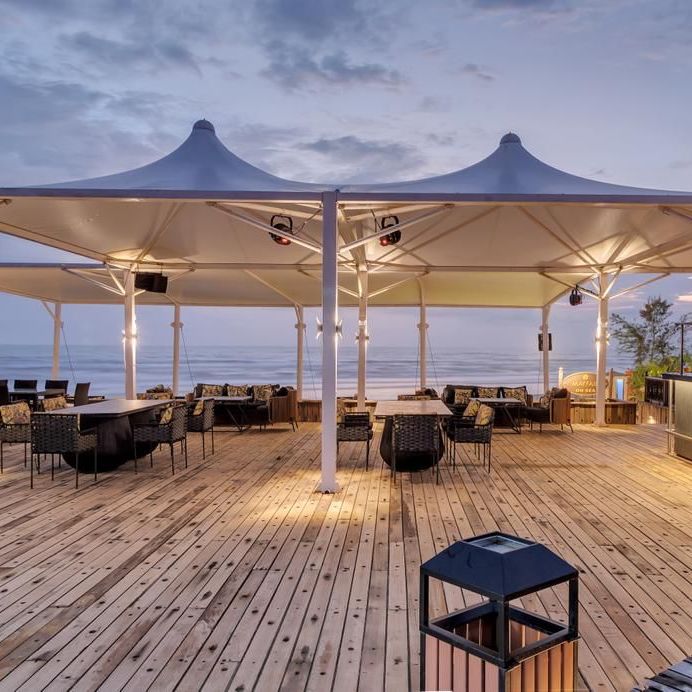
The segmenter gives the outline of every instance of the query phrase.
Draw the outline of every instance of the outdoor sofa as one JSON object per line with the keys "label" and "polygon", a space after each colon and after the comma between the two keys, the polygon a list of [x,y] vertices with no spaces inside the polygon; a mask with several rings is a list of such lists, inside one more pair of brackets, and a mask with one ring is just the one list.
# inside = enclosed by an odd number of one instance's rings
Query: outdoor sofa
{"label": "outdoor sofa", "polygon": [[[293,428],[297,428],[297,393],[294,388],[285,386],[268,384],[262,385],[247,385],[213,384],[198,383],[194,390],[194,397],[249,397],[245,402],[231,404],[244,424],[251,426],[265,427],[270,424],[277,423],[290,423]],[[215,407],[216,420],[223,423],[237,423],[239,418],[232,420],[229,412],[227,403],[217,403]]]}
{"label": "outdoor sofa", "polygon": [[[452,410],[461,407],[465,407],[471,399],[480,398],[510,398],[520,400],[522,407],[522,414],[525,409],[532,406],[533,401],[525,386],[514,387],[502,386],[456,385],[447,384],[443,390],[441,400]],[[496,410],[496,415],[494,423],[496,427],[512,427],[512,421],[505,410],[501,407]]]}

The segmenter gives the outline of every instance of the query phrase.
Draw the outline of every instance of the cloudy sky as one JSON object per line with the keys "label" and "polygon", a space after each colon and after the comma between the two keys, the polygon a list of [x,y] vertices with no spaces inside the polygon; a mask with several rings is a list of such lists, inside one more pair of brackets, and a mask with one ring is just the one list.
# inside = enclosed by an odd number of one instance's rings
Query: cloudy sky
{"label": "cloudy sky", "polygon": [[[533,154],[555,166],[583,176],[646,187],[692,189],[692,145],[688,134],[692,99],[687,86],[692,65],[691,4],[685,0],[426,0],[248,0],[241,2],[118,0],[0,0],[0,186],[42,183],[105,174],[141,165],[171,151],[186,137],[193,121],[206,116],[229,148],[256,165],[283,176],[303,180],[388,180],[424,176],[464,167],[491,153],[504,132],[516,131]],[[192,343],[278,343],[292,337],[293,315],[286,312],[250,319],[238,310],[195,310],[184,317]],[[511,327],[520,347],[533,347],[539,315],[520,311],[460,311],[431,319],[433,337],[439,345],[494,342]],[[0,332],[0,343],[49,342],[50,326],[42,308],[27,300],[0,296],[0,312],[14,327]],[[66,308],[66,332],[73,343],[118,343],[121,312],[113,309]],[[575,348],[593,349],[594,307],[586,305],[578,311],[556,306],[552,331],[568,333]],[[383,343],[416,342],[414,311],[377,312],[372,335]],[[649,295],[660,293],[674,301],[692,288],[687,275],[661,282],[612,306],[619,311],[633,310]],[[55,259],[55,252],[0,236],[0,254],[4,261]],[[169,340],[170,314],[142,310],[140,328],[151,342]],[[355,330],[353,316],[346,314],[346,328]]]}

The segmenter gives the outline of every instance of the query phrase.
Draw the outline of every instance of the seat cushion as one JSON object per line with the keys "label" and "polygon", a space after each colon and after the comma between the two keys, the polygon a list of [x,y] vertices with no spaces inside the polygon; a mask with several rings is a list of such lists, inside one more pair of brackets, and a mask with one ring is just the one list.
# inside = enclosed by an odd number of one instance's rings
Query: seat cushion
{"label": "seat cushion", "polygon": [[226,392],[226,396],[233,397],[243,397],[248,395],[248,385],[239,385],[225,384]]}
{"label": "seat cushion", "polygon": [[516,399],[520,401],[522,405],[526,405],[527,401],[527,390],[525,386],[519,387],[503,387],[503,394],[504,398],[512,398]]}
{"label": "seat cushion", "polygon": [[481,404],[477,413],[475,422],[477,426],[481,426],[489,424],[493,418],[494,412],[492,408],[486,405]]}
{"label": "seat cushion", "polygon": [[48,412],[60,409],[66,408],[67,404],[66,397],[61,395],[62,396],[51,397],[44,399],[43,404],[43,411]]}
{"label": "seat cushion", "polygon": [[477,396],[480,398],[497,398],[499,395],[499,387],[477,387]]}
{"label": "seat cushion", "polygon": [[261,385],[253,385],[253,397],[255,401],[260,401],[265,402],[269,400],[272,396],[274,391],[274,386],[270,384],[263,384]]}
{"label": "seat cushion", "polygon": [[454,398],[452,403],[456,406],[464,405],[468,404],[469,401],[473,395],[474,391],[472,387],[456,387],[454,390]]}
{"label": "seat cushion", "polygon": [[200,397],[219,397],[224,395],[224,385],[212,384],[201,384],[201,390]]}

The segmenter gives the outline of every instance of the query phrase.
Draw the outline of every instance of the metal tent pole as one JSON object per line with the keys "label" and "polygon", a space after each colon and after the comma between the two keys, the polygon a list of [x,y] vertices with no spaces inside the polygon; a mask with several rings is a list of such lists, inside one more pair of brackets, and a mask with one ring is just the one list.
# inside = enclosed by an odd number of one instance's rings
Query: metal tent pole
{"label": "metal tent pole", "polygon": [[420,307],[419,322],[417,326],[419,331],[419,360],[420,382],[420,389],[423,390],[427,387],[427,355],[426,351],[427,341],[427,330],[429,325],[427,323],[427,312],[424,289],[422,283],[419,278],[418,282],[420,295]]}
{"label": "metal tent pole", "polygon": [[359,411],[365,411],[365,399],[367,356],[368,329],[367,324],[368,294],[368,274],[367,267],[361,264],[358,268],[358,287],[359,295],[358,318],[358,359],[357,382],[357,406]]}
{"label": "metal tent pole", "polygon": [[304,320],[304,308],[300,305],[295,305],[295,309],[297,321],[295,325],[297,338],[296,345],[296,380],[297,400],[301,401],[303,397],[304,363],[304,337],[306,326]]}
{"label": "metal tent pole", "polygon": [[134,270],[129,270],[126,275],[124,289],[124,331],[123,335],[125,374],[125,398],[131,400],[136,399],[136,342],[137,336],[135,306],[135,289],[134,284],[135,274]]}
{"label": "metal tent pole", "polygon": [[606,370],[608,327],[608,308],[607,275],[601,271],[599,278],[598,317],[596,335],[597,362],[596,375],[596,390],[595,425],[606,425],[605,409],[606,397]]}
{"label": "metal tent pole", "polygon": [[545,305],[542,309],[541,333],[543,348],[542,354],[543,376],[543,388],[544,392],[548,392],[550,389],[550,348],[549,323],[550,305]]}
{"label": "metal tent pole", "polygon": [[323,217],[322,222],[322,364],[322,410],[321,482],[318,489],[323,492],[336,492],[338,488],[336,477],[337,447],[336,440],[337,356],[338,295],[337,252],[338,235],[337,220],[336,192],[324,192],[322,196]]}
{"label": "metal tent pole", "polygon": [[180,319],[181,315],[181,307],[177,302],[174,306],[174,318],[171,326],[173,329],[173,344],[172,367],[172,388],[173,396],[176,397],[179,391],[180,361],[180,342],[181,330],[183,325]]}
{"label": "metal tent pole", "polygon": [[53,341],[51,378],[56,380],[59,376],[60,370],[60,348],[62,324],[61,317],[61,310],[62,306],[60,302],[55,302],[52,313],[53,321]]}

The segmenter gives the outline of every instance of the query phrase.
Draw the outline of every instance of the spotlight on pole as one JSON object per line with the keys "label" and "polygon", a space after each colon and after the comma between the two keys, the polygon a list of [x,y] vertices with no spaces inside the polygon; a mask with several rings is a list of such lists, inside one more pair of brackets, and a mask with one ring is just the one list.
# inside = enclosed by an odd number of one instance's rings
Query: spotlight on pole
{"label": "spotlight on pole", "polygon": [[[292,217],[283,215],[273,215],[271,218],[270,225],[277,230],[288,234],[295,235],[295,232],[293,228],[293,221]],[[291,244],[291,239],[283,235],[275,234],[270,232],[269,235],[277,244],[286,246]]]}
{"label": "spotlight on pole", "polygon": [[[396,230],[380,237],[379,240],[380,245],[384,247],[397,244],[401,239],[401,230]],[[381,231],[391,227],[399,225],[399,218],[393,215],[383,217],[380,223]]]}

